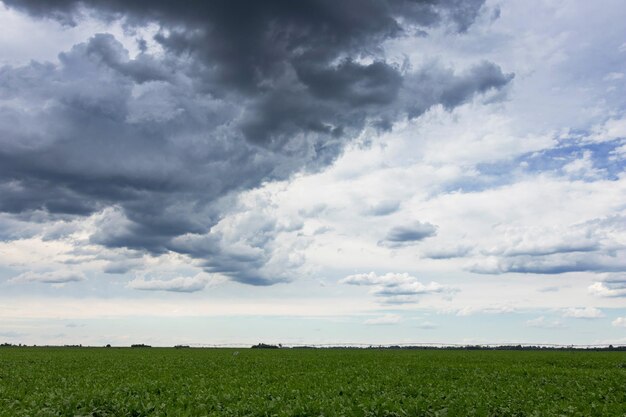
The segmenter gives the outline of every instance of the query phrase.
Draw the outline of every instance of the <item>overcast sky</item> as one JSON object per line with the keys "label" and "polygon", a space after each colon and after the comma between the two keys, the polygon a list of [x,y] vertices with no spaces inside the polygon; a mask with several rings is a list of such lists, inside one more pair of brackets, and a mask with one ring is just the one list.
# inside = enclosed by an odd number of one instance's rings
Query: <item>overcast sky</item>
{"label": "overcast sky", "polygon": [[272,343],[497,343],[626,344],[626,24],[626,7],[621,0],[586,1],[410,0],[194,1],[148,0],[2,0],[0,8],[0,342],[38,344],[129,345]]}

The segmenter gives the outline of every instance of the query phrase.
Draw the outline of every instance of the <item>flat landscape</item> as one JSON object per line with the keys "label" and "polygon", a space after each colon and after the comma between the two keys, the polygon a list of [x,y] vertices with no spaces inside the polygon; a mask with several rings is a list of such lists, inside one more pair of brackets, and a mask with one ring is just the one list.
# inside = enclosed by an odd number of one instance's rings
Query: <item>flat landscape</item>
{"label": "flat landscape", "polygon": [[626,416],[626,352],[570,351],[511,351],[348,349],[186,349],[161,348],[0,348],[0,416],[351,416]]}

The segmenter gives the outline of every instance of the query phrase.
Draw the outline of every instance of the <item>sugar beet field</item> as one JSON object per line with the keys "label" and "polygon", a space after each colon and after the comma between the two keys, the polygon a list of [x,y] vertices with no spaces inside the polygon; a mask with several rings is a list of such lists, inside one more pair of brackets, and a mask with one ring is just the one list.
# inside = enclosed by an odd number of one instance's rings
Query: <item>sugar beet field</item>
{"label": "sugar beet field", "polygon": [[404,416],[626,416],[626,352],[549,351],[382,350],[368,349],[291,349],[269,350],[254,349],[82,348],[2,348],[0,352],[0,416]]}

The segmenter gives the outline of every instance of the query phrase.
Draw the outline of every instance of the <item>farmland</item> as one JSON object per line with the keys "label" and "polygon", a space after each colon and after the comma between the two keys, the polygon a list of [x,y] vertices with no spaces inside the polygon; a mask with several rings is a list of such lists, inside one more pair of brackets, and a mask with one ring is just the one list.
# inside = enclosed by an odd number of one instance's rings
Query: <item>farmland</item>
{"label": "farmland", "polygon": [[622,352],[550,351],[389,350],[364,349],[240,349],[94,348],[1,348],[0,353],[0,416],[343,416],[626,416],[626,354]]}

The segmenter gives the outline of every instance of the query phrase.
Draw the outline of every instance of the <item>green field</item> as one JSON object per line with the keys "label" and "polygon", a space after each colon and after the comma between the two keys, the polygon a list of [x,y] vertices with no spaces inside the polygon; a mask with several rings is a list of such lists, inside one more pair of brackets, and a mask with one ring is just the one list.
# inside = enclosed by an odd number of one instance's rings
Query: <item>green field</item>
{"label": "green field", "polygon": [[256,349],[229,349],[105,348],[1,348],[0,353],[0,416],[334,416],[626,416],[626,352],[541,351],[473,351],[451,350],[297,349],[264,350]]}

